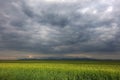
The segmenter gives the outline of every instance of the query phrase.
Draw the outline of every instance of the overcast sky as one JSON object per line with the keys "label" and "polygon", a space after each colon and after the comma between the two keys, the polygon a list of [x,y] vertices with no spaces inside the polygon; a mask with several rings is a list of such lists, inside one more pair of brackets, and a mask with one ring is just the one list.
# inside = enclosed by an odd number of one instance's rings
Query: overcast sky
{"label": "overcast sky", "polygon": [[9,59],[30,58],[37,58],[54,57],[58,58],[69,57],[76,57],[104,59],[120,59],[120,0],[0,0],[0,59]]}

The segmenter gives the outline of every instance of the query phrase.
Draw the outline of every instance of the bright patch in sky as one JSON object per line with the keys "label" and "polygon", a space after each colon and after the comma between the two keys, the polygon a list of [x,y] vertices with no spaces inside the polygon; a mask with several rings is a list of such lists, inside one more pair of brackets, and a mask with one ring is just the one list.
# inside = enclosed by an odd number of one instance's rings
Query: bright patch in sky
{"label": "bright patch in sky", "polygon": [[93,14],[97,14],[97,10],[93,10]]}
{"label": "bright patch in sky", "polygon": [[106,11],[107,12],[112,12],[113,11],[113,7],[111,6],[109,6]]}
{"label": "bright patch in sky", "polygon": [[91,9],[89,8],[85,8],[78,10],[82,12],[81,13],[85,14],[86,13]]}
{"label": "bright patch in sky", "polygon": [[28,58],[33,58],[33,56],[31,55],[29,55]]}

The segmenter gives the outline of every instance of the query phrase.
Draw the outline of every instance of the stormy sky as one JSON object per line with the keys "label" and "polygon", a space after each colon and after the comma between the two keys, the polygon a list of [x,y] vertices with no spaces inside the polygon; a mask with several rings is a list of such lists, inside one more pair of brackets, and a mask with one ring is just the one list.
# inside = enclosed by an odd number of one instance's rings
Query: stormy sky
{"label": "stormy sky", "polygon": [[30,58],[44,58],[49,57],[64,58],[69,57],[86,58],[107,59],[120,59],[120,5],[120,0],[0,0],[0,59],[9,59]]}

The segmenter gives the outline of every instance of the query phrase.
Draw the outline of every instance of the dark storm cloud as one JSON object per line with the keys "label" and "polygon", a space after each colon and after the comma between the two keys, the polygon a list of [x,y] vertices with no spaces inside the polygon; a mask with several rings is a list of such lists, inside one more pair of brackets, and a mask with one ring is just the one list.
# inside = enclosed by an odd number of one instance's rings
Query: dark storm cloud
{"label": "dark storm cloud", "polygon": [[44,53],[72,53],[93,52],[99,52],[103,53],[108,52],[119,52],[120,50],[120,35],[119,37],[120,31],[120,25],[119,20],[120,14],[119,5],[120,1],[118,0],[114,1],[114,0],[75,0],[71,1],[65,0],[63,1],[55,0],[6,0],[0,0],[0,49],[4,49],[28,51]]}

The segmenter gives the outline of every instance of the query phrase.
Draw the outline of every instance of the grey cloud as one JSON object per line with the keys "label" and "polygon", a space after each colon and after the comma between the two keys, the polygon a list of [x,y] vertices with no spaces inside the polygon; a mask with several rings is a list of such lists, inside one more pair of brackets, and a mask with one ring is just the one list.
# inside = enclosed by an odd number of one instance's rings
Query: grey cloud
{"label": "grey cloud", "polygon": [[63,53],[94,52],[115,52],[120,51],[120,37],[119,39],[120,29],[119,18],[120,12],[118,3],[120,3],[119,0],[114,1],[112,0],[102,0],[100,1],[96,0],[90,1],[92,0],[80,0],[82,1],[77,0],[73,2],[72,2],[65,0],[65,2],[61,2],[57,1],[50,2],[43,0],[26,0],[28,1],[23,0],[19,1],[20,0],[13,0],[9,2],[6,2],[10,0],[8,0],[4,1],[0,0],[0,3],[2,3],[5,5],[0,5],[0,48],[3,49],[7,49],[37,52],[48,53]]}

